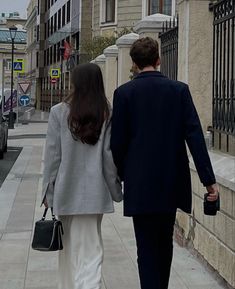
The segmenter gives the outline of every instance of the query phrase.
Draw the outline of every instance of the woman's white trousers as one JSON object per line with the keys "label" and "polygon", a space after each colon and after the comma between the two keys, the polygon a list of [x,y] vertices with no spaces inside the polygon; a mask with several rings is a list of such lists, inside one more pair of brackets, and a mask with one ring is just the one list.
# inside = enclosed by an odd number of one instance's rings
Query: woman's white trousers
{"label": "woman's white trousers", "polygon": [[60,220],[62,221],[64,230],[63,241],[64,250],[59,251],[59,289],[101,289],[101,270],[103,259],[103,248],[101,232],[101,227],[102,215],[75,215],[73,216],[60,216]]}

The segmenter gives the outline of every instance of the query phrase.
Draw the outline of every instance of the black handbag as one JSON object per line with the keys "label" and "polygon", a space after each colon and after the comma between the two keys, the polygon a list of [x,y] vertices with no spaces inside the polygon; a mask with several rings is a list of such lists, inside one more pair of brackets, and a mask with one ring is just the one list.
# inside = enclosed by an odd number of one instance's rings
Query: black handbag
{"label": "black handbag", "polygon": [[218,195],[218,197],[216,201],[208,201],[207,198],[209,194],[210,193],[206,193],[205,195],[204,193],[204,200],[203,204],[204,208],[204,214],[206,215],[215,216],[220,209],[220,195]]}
{"label": "black handbag", "polygon": [[62,240],[63,228],[61,221],[57,220],[54,214],[53,213],[53,208],[51,208],[52,220],[45,220],[46,216],[48,209],[49,208],[45,208],[44,213],[42,219],[36,222],[35,225],[33,239],[32,243],[32,247],[34,250],[45,251],[53,251],[62,250],[63,248]]}

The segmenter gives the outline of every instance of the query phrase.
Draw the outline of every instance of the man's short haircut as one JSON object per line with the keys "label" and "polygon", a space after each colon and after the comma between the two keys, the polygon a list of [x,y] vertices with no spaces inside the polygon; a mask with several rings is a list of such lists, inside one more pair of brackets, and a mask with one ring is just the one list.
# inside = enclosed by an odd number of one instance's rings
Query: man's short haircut
{"label": "man's short haircut", "polygon": [[148,66],[155,66],[157,61],[159,58],[159,46],[157,41],[149,37],[145,37],[137,40],[132,44],[130,51],[130,55],[132,59],[133,62],[137,65],[140,70]]}

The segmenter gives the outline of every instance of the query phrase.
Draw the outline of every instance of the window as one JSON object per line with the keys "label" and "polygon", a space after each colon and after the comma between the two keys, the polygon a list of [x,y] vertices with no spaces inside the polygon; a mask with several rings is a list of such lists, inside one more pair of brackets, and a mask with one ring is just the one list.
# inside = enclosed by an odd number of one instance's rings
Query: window
{"label": "window", "polygon": [[148,14],[150,15],[154,14],[159,13],[167,15],[172,15],[172,0],[149,0],[148,3]]}
{"label": "window", "polygon": [[105,22],[115,22],[115,0],[106,0],[105,3],[106,1],[105,10],[106,10],[105,15]]}
{"label": "window", "polygon": [[58,31],[61,27],[61,9],[59,9],[58,14]]}
{"label": "window", "polygon": [[50,20],[51,24],[50,22],[50,35],[54,34],[53,33],[54,27],[53,29],[54,20],[53,22],[54,18],[53,15]]}
{"label": "window", "polygon": [[39,65],[39,52],[36,52],[36,66],[38,69]]}
{"label": "window", "polygon": [[57,14],[55,14],[54,17],[54,34],[57,30]]}
{"label": "window", "polygon": [[102,6],[101,23],[111,23],[115,22],[115,17],[116,1],[114,0],[101,0]]}
{"label": "window", "polygon": [[53,63],[56,63],[57,57],[57,51],[56,47],[57,49],[56,43],[53,47]]}
{"label": "window", "polygon": [[6,70],[11,70],[12,68],[12,64],[11,59],[6,59]]}
{"label": "window", "polygon": [[70,10],[71,5],[71,1],[69,0],[67,3],[67,23],[71,22],[70,21],[70,17],[71,9]]}
{"label": "window", "polygon": [[38,24],[36,30],[37,28],[36,37],[37,43],[39,41],[40,37],[39,33],[40,35],[40,29]]}
{"label": "window", "polygon": [[45,23],[44,26],[44,38],[47,39],[47,23]]}
{"label": "window", "polygon": [[47,24],[47,37],[51,36],[50,35],[50,23],[48,19]]}
{"label": "window", "polygon": [[62,28],[65,24],[65,12],[66,8],[65,4],[62,8]]}

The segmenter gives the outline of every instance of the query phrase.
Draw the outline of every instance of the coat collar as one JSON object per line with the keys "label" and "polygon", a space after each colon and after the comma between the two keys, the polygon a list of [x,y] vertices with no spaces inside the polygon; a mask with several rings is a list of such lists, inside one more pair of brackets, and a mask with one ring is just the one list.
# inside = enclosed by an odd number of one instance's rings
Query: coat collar
{"label": "coat collar", "polygon": [[146,72],[142,72],[137,75],[134,79],[143,78],[150,77],[154,77],[152,76],[157,77],[165,77],[161,72],[157,71],[144,71]]}

